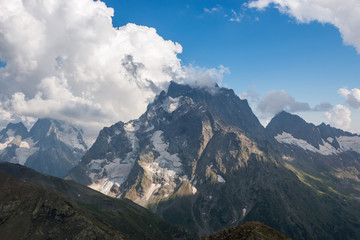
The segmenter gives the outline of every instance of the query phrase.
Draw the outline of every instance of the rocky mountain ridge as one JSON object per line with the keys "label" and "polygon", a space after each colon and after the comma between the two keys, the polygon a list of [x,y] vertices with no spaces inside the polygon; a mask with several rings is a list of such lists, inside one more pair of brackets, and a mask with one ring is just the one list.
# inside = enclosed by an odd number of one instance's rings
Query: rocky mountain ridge
{"label": "rocky mountain ridge", "polygon": [[330,155],[348,151],[353,151],[360,154],[360,135],[354,134],[338,129],[332,127],[323,123],[318,126],[306,122],[298,116],[283,111],[274,116],[266,128],[266,131],[270,138],[275,138],[278,142],[291,145],[294,145],[306,150],[319,153],[323,155]]}
{"label": "rocky mountain ridge", "polygon": [[[148,106],[147,110],[140,118],[126,123],[120,122],[102,130],[94,144],[84,156],[78,166],[69,174],[69,178],[110,196],[118,198],[127,198],[159,214],[165,219],[173,223],[178,224],[201,236],[218,231],[223,228],[237,225],[247,221],[261,221],[295,239],[336,239],[340,237],[350,239],[360,234],[356,223],[359,219],[360,206],[352,196],[356,184],[351,184],[347,191],[337,191],[343,188],[345,183],[338,186],[316,177],[303,164],[303,159],[313,158],[311,170],[321,174],[317,161],[319,155],[327,159],[329,155],[324,155],[297,147],[294,155],[290,155],[295,145],[282,141],[281,135],[285,132],[301,139],[290,127],[285,129],[277,128],[274,122],[266,130],[259,122],[246,101],[238,98],[232,90],[216,87],[210,91],[172,82],[167,92],[163,92]],[[336,134],[340,132],[325,127],[322,133],[304,141],[313,147],[321,149],[322,139],[329,134]],[[320,132],[317,128],[296,120],[311,132]],[[347,162],[353,168],[360,161],[353,158]],[[339,155],[331,155],[334,163],[339,162]],[[333,167],[329,166],[326,171],[330,174]],[[347,150],[340,154],[349,154]],[[295,128],[301,125],[293,124]],[[299,158],[299,162],[292,159]]]}
{"label": "rocky mountain ridge", "polygon": [[323,123],[317,126],[306,122],[298,116],[285,112],[281,112],[275,116],[266,128],[267,135],[269,140],[277,151],[282,155],[283,165],[296,174],[301,181],[322,193],[328,189],[338,194],[358,199],[360,199],[360,135],[355,134],[338,129],[332,127]]}
{"label": "rocky mountain ridge", "polygon": [[0,161],[16,163],[27,166],[45,174],[61,177],[65,177],[72,168],[76,166],[87,149],[88,148],[83,139],[82,131],[71,125],[65,122],[52,119],[39,119],[29,132],[22,123],[13,124],[11,123],[4,129],[0,133]]}

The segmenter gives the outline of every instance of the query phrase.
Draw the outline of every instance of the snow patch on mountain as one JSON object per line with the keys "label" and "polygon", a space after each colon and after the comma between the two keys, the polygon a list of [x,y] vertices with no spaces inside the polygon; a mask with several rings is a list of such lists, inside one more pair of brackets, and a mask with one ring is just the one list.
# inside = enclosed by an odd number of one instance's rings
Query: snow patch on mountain
{"label": "snow patch on mountain", "polygon": [[28,138],[26,139],[20,143],[20,147],[15,150],[17,160],[19,164],[24,165],[27,159],[32,155],[39,150],[39,148],[34,146],[38,143],[33,141],[31,138]]}
{"label": "snow patch on mountain", "polygon": [[148,164],[144,165],[144,169],[154,178],[152,179],[164,179],[165,181],[166,182],[173,181],[174,177],[177,176],[175,171],[170,169],[160,167],[158,163],[156,162],[155,162]]}
{"label": "snow patch on mountain", "polygon": [[197,193],[197,191],[196,187],[192,186],[191,185],[192,193],[193,195]]}
{"label": "snow patch on mountain", "polygon": [[[61,131],[59,128],[56,132],[59,139],[63,142],[69,146],[73,148],[77,148],[83,151],[85,151],[87,150],[87,146],[79,139],[81,139],[81,135],[78,130],[68,123],[64,122],[61,122]],[[50,133],[51,129],[51,127],[49,130]]]}
{"label": "snow patch on mountain", "polygon": [[88,186],[88,187],[107,195],[109,194],[111,189],[114,184],[115,183],[107,178],[105,178],[100,180],[99,180],[95,182]]}
{"label": "snow patch on mountain", "polygon": [[167,150],[169,145],[163,141],[162,134],[164,133],[161,131],[155,131],[151,139],[152,143],[154,147],[154,150],[158,152],[160,156],[158,156],[155,160],[155,162],[159,164],[160,167],[165,168],[172,170],[178,174],[182,172],[182,166],[181,161],[178,157],[177,154],[170,154]]}
{"label": "snow patch on mountain", "polygon": [[[154,193],[160,189],[164,192],[164,196],[170,196],[174,192],[176,185],[176,181],[181,180],[179,181],[187,180],[187,176],[183,174],[182,164],[177,154],[172,154],[168,152],[169,143],[164,142],[163,135],[162,131],[158,130],[153,133],[150,140],[153,146],[153,151],[158,153],[158,155],[153,162],[147,163],[142,163],[141,165],[143,168],[152,179],[152,185],[148,190],[143,198],[139,200],[139,204],[140,203],[145,200],[147,201]],[[195,187],[192,187],[192,192],[194,195],[197,191]]]}
{"label": "snow patch on mountain", "polygon": [[226,182],[224,178],[220,175],[217,175],[217,181],[220,183],[225,183]]}
{"label": "snow patch on mountain", "polygon": [[341,148],[341,149],[346,150],[351,150],[360,153],[360,136],[341,136],[336,138],[337,142],[338,141]]}
{"label": "snow patch on mountain", "polygon": [[35,153],[35,152],[39,150],[39,148],[38,147],[34,147],[36,143],[35,144],[31,138],[21,139],[21,136],[17,135],[18,136],[15,136],[15,132],[11,129],[9,129],[6,133],[7,137],[5,141],[6,142],[0,143],[0,153],[1,153],[7,148],[12,146],[13,144],[16,145],[15,153],[15,157],[11,161],[15,163],[20,163],[18,164],[24,165],[28,157]]}
{"label": "snow patch on mountain", "polygon": [[323,140],[322,144],[319,145],[319,149],[318,149],[304,140],[295,138],[289,133],[283,132],[282,134],[278,134],[275,138],[278,142],[297,146],[305,150],[306,150],[318,153],[324,155],[330,155],[335,154],[340,152],[342,151],[336,149],[331,145]]}
{"label": "snow patch on mountain", "polygon": [[25,148],[29,149],[30,148],[30,144],[26,141],[21,141],[19,145],[20,148]]}
{"label": "snow patch on mountain", "polygon": [[[105,191],[102,186],[104,185],[105,181],[109,182],[116,183],[119,185],[123,182],[125,178],[127,178],[128,173],[126,172],[129,168],[126,166],[130,164],[121,164],[119,159],[118,158],[113,160],[101,159],[95,159],[90,161],[87,166],[88,168],[88,176],[96,183],[96,182],[100,182],[102,183],[100,187],[101,191]],[[97,186],[95,183],[95,185],[92,186]]]}
{"label": "snow patch on mountain", "polygon": [[15,133],[12,129],[8,129],[10,130],[7,130],[6,135],[7,136],[4,142],[2,143],[0,143],[0,153],[10,145],[15,138]]}
{"label": "snow patch on mountain", "polygon": [[[136,131],[140,128],[132,120],[124,125],[125,133],[132,146],[132,150],[126,155],[125,159],[115,158],[111,160],[105,159],[94,159],[90,161],[87,165],[87,172],[88,176],[92,179],[93,183],[87,187],[92,188],[105,194],[110,194],[111,189],[114,185],[119,186],[126,181],[135,163],[136,153],[138,149],[138,139],[136,136]],[[108,143],[112,142],[110,136],[108,139]]]}
{"label": "snow patch on mountain", "polygon": [[2,151],[3,150],[9,146],[14,139],[14,137],[11,137],[7,139],[4,143],[0,143],[0,154]]}
{"label": "snow patch on mountain", "polygon": [[161,187],[161,184],[156,184],[152,183],[152,184],[143,198],[147,201],[148,201],[153,194],[157,190]]}
{"label": "snow patch on mountain", "polygon": [[173,98],[169,96],[168,96],[164,102],[163,101],[162,108],[169,113],[171,113],[175,111],[181,104],[180,105],[181,97]]}
{"label": "snow patch on mountain", "polygon": [[247,210],[248,209],[244,208],[242,210],[242,216],[243,218],[246,214]]}
{"label": "snow patch on mountain", "polygon": [[138,139],[135,134],[138,129],[139,131],[140,126],[139,125],[135,125],[134,121],[130,121],[124,125],[124,128],[126,135],[130,142],[132,147],[132,151],[128,153],[125,159],[124,163],[132,163],[132,165],[135,161],[135,156],[136,152],[139,147],[138,143]]}
{"label": "snow patch on mountain", "polygon": [[96,170],[101,169],[104,162],[106,162],[106,159],[93,159],[95,160],[91,160],[88,165],[88,169],[91,170]]}
{"label": "snow patch on mountain", "polygon": [[111,180],[117,183],[118,183],[119,186],[127,179],[133,166],[133,162],[127,163],[123,163],[120,158],[117,158],[107,164],[104,168],[108,176],[111,176]]}

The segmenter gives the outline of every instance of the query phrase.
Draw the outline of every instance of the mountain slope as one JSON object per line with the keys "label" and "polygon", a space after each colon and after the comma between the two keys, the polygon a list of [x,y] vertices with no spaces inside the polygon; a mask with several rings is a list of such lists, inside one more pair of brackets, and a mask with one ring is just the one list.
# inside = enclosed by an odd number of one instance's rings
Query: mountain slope
{"label": "mountain slope", "polygon": [[127,198],[154,211],[172,223],[179,224],[201,236],[249,221],[261,221],[295,239],[336,239],[340,237],[351,240],[354,236],[360,236],[360,231],[358,227],[360,205],[352,199],[336,194],[329,189],[318,190],[303,180],[289,168],[280,151],[275,147],[276,139],[271,140],[245,100],[240,100],[233,91],[224,88],[204,89],[171,83],[167,92],[162,92],[154,101],[140,118],[126,123],[119,122],[108,128],[103,128],[94,144],[84,156],[79,164],[68,177],[105,194],[118,198]]}
{"label": "mountain slope", "polygon": [[[54,203],[56,211],[50,209],[46,216],[41,215],[42,218],[37,221],[27,218],[26,220],[31,222],[40,228],[45,224],[46,229],[56,228],[56,226],[51,225],[47,227],[48,215],[55,218],[55,222],[57,215],[52,212],[59,212],[60,217],[69,215],[72,217],[78,213],[84,215],[85,220],[99,225],[100,229],[105,232],[104,236],[110,235],[112,238],[117,234],[127,239],[192,239],[189,235],[163,220],[156,215],[128,200],[114,199],[78,184],[73,182],[41,174],[22,166],[9,163],[0,163],[0,173],[9,175],[15,178],[8,182],[1,183],[3,188],[8,190],[1,192],[5,198],[20,199],[14,202],[19,205],[13,207],[13,211],[9,212],[11,218],[17,219],[19,210],[17,206],[24,207],[29,207],[30,214],[37,206],[35,200],[41,200],[45,203],[41,207],[46,209],[48,203],[50,204]],[[60,232],[67,228],[67,222],[56,222],[59,224]],[[19,226],[16,222],[11,221],[7,223],[9,227],[13,228]],[[86,226],[80,224],[79,230],[92,229],[92,225]],[[91,237],[100,236],[95,239],[102,239],[101,235],[94,235]],[[19,187],[11,182],[24,185]],[[8,194],[13,190],[15,194]],[[31,199],[30,205],[26,202]],[[80,220],[77,217],[74,221]],[[2,224],[0,224],[0,233],[1,229]],[[25,191],[23,194],[22,187]],[[62,211],[70,211],[65,213]],[[28,234],[36,234],[32,232]]]}
{"label": "mountain slope", "polygon": [[264,224],[257,222],[247,222],[240,226],[229,228],[231,229],[226,229],[219,232],[203,238],[201,239],[206,240],[225,240],[229,239],[234,240],[255,240],[253,239],[260,240],[291,240],[285,236],[273,229],[269,227]]}
{"label": "mountain slope", "polygon": [[319,153],[323,155],[329,155],[336,154],[348,151],[353,151],[360,154],[360,135],[354,134],[337,129],[323,123],[318,126],[307,122],[298,116],[283,111],[274,116],[266,128],[266,132],[270,138],[275,138],[278,142],[297,146],[305,150]]}
{"label": "mountain slope", "polygon": [[0,171],[0,234],[2,239],[126,239],[121,233],[110,228],[98,220],[75,207],[64,199],[53,193],[37,186],[16,179]]}
{"label": "mountain slope", "polygon": [[61,121],[50,119],[40,119],[34,124],[29,133],[22,123],[14,124],[9,124],[6,129],[0,132],[0,161],[3,161],[22,164],[43,173],[61,177],[65,177],[71,169],[77,165],[87,148],[82,136],[82,132],[73,126]]}
{"label": "mountain slope", "polygon": [[296,174],[306,183],[321,191],[328,188],[338,194],[360,198],[360,136],[334,128],[329,125],[322,124],[318,126],[306,122],[298,116],[285,112],[281,112],[273,118],[266,128],[267,133],[274,146],[281,153],[286,166]]}

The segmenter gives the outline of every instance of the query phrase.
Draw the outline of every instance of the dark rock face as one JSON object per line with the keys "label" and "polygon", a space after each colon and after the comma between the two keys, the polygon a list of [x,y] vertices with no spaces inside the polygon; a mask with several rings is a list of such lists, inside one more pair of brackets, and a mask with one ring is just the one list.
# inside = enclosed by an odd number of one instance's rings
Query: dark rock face
{"label": "dark rock face", "polygon": [[[232,90],[216,87],[212,89],[203,89],[171,83],[168,91],[160,94],[140,118],[126,123],[119,122],[109,128],[104,128],[95,143],[85,155],[79,165],[67,177],[115,198],[127,198],[159,214],[165,219],[173,223],[178,224],[201,236],[218,231],[226,227],[235,226],[247,221],[261,221],[295,239],[350,239],[359,235],[360,231],[355,222],[359,220],[360,205],[351,197],[344,202],[344,195],[324,180],[299,168],[287,160],[296,157],[300,159],[323,158],[329,159],[328,155],[319,155],[325,145],[321,132],[315,125],[309,125],[301,118],[285,113],[279,115],[265,131],[245,100],[240,100]],[[297,145],[286,144],[286,141],[302,144],[315,152],[304,150]],[[274,137],[287,131],[279,143]],[[295,156],[289,154],[296,148],[301,151]],[[331,157],[333,162],[338,161],[338,157]],[[334,230],[329,226],[342,226]],[[326,152],[337,151],[334,147]],[[329,145],[330,138],[326,140]]]}
{"label": "dark rock face", "polygon": [[204,240],[230,240],[228,239],[235,240],[290,240],[290,239],[277,231],[259,222],[247,222],[243,224],[243,225],[226,229],[219,232],[206,237],[201,238]]}
{"label": "dark rock face", "polygon": [[321,134],[318,128],[313,124],[308,123],[298,116],[282,111],[276,115],[270,122],[266,128],[267,133],[272,137],[274,137],[279,134],[283,132],[290,133],[294,137],[298,139],[302,139],[318,149],[320,144],[322,144],[322,139]]}
{"label": "dark rock face", "polygon": [[87,149],[87,147],[83,139],[82,132],[76,128],[64,122],[51,119],[39,119],[29,132],[22,123],[14,124],[9,124],[6,129],[0,132],[0,161],[18,163],[34,169],[40,172],[60,177],[65,177],[72,168],[76,166]]}

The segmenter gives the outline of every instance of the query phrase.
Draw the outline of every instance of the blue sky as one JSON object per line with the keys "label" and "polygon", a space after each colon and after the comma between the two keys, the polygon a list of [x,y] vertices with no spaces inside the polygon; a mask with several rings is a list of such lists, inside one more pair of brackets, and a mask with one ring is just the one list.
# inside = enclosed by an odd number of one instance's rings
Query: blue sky
{"label": "blue sky", "polygon": [[317,124],[325,122],[340,128],[360,133],[360,0],[224,0],[220,1],[206,0],[155,0],[151,1],[137,0],[105,0],[101,1],[85,0],[0,0],[0,97],[0,128],[10,122],[22,121],[29,127],[38,118],[47,117],[70,121],[90,132],[94,137],[101,128],[121,120],[125,122],[138,117],[145,111],[148,103],[173,80],[199,86],[210,85],[217,81],[223,86],[234,89],[239,96],[248,100],[253,110],[265,126],[278,111],[285,110],[299,115],[308,121]]}
{"label": "blue sky", "polygon": [[[283,90],[300,102],[306,102],[313,106],[325,102],[333,104],[344,104],[345,100],[337,92],[340,87],[358,88],[360,80],[360,57],[353,45],[344,45],[339,29],[330,23],[322,23],[315,21],[308,23],[300,23],[293,17],[280,12],[277,8],[271,7],[261,11],[244,6],[248,1],[145,1],[138,0],[131,1],[105,0],[106,4],[115,9],[114,26],[121,26],[129,22],[156,28],[157,32],[163,37],[179,43],[183,46],[183,52],[180,56],[184,64],[193,64],[209,68],[221,65],[229,68],[231,73],[224,76],[222,85],[233,88],[238,95],[251,88],[262,97],[270,90]],[[295,112],[312,122],[319,123],[323,121],[328,121],[321,112]],[[352,112],[352,125],[351,130],[359,131],[356,121],[360,121],[358,112],[355,108]],[[238,22],[229,19],[238,17]]]}

